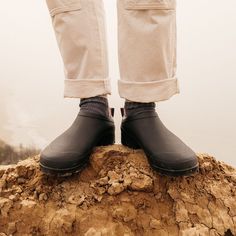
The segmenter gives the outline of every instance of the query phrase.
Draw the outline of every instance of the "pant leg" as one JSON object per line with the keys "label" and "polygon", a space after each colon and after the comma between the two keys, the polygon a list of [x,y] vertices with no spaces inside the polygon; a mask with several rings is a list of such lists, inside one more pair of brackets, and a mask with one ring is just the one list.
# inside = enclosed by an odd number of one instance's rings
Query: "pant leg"
{"label": "pant leg", "polygon": [[46,0],[51,17],[59,49],[63,60],[65,76],[64,97],[86,98],[98,95],[111,94],[110,81],[108,77],[108,64],[107,47],[104,9],[102,0]]}
{"label": "pant leg", "polygon": [[138,102],[156,102],[168,99],[175,94],[180,93],[178,81],[176,77],[176,4],[175,0],[117,0],[118,18],[118,39],[119,59],[120,73],[121,77],[118,81],[118,89],[121,97],[130,100]]}

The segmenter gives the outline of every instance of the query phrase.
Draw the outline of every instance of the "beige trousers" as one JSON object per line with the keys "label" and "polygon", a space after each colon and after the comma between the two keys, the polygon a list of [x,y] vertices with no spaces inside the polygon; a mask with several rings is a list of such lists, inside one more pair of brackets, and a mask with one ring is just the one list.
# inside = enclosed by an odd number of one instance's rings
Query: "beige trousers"
{"label": "beige trousers", "polygon": [[[156,102],[169,99],[173,95],[179,93],[179,88],[178,81],[176,77],[176,0],[117,0],[118,22],[118,45],[120,76],[118,83],[118,90],[120,97],[133,101],[140,102]],[[104,17],[104,8],[102,0],[46,0],[51,15],[53,27],[55,31],[57,41],[64,64],[65,78],[64,97],[85,98],[100,95],[111,94],[111,87],[108,68],[108,60],[105,22]]]}

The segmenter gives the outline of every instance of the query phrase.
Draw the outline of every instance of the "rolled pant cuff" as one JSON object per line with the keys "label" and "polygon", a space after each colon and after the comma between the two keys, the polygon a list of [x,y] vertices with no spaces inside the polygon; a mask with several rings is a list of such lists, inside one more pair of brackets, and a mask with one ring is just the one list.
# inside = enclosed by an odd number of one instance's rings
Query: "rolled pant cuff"
{"label": "rolled pant cuff", "polygon": [[100,95],[110,94],[111,96],[111,90],[110,79],[65,79],[64,84],[64,98],[85,98],[92,97]]}
{"label": "rolled pant cuff", "polygon": [[173,96],[174,95],[180,93],[179,85],[178,80],[177,78],[169,78],[169,79],[147,82],[135,82],[122,80],[118,80],[118,89],[120,97],[127,99],[131,101],[140,102],[157,102],[165,100],[167,100]]}

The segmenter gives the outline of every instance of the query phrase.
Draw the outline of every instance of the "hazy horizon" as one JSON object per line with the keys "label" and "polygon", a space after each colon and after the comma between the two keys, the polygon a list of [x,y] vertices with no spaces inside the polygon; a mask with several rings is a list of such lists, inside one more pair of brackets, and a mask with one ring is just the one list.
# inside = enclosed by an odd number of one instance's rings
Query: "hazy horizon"
{"label": "hazy horizon", "polygon": [[[157,103],[157,110],[164,124],[191,147],[194,151],[208,153],[236,167],[236,127],[235,123],[236,117],[236,45],[236,17],[235,13],[236,5],[235,0],[229,0],[223,6],[221,1],[190,0],[186,1],[179,0],[177,12],[178,46],[178,76],[180,88],[180,94],[173,96],[170,100]],[[63,99],[63,92],[64,78],[62,62],[52,27],[51,21],[45,1],[13,1],[2,2],[3,11],[0,17],[1,35],[0,56],[0,92],[1,96],[0,105],[0,138],[13,145],[23,144],[43,148],[72,123],[79,110],[79,99]],[[121,141],[119,127],[121,119],[119,108],[123,106],[124,100],[119,97],[117,89],[117,81],[119,77],[117,54],[116,0],[104,0],[106,13],[110,64],[110,75],[112,82],[112,96],[108,96],[110,105],[116,109],[115,115],[117,144]]]}

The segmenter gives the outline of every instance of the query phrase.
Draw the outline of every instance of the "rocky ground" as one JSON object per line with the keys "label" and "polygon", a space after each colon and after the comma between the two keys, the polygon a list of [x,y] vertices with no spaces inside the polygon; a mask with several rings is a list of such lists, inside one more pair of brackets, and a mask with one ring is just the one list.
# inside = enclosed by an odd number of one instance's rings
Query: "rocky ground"
{"label": "rocky ground", "polygon": [[206,154],[198,154],[200,165],[200,172],[194,176],[184,177],[170,177],[162,176],[152,171],[142,150],[132,150],[121,145],[95,148],[90,160],[90,164],[80,175],[76,174],[70,177],[56,178],[46,176],[39,171],[38,156],[21,162],[16,165],[0,166],[0,236],[11,235],[27,236],[32,235],[55,235],[116,236],[136,236],[194,235],[205,236],[224,235],[228,236],[236,235],[236,170]]}

